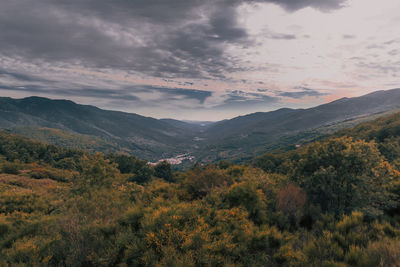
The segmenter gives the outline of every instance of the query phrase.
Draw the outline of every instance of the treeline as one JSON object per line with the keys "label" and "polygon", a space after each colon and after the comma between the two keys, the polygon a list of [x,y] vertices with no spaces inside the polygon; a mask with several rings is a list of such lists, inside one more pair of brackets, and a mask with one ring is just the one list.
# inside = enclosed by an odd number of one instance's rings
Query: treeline
{"label": "treeline", "polygon": [[5,133],[0,133],[0,204],[0,266],[206,266],[400,266],[400,171],[400,118],[400,113],[370,123],[363,124],[293,151],[267,154],[254,160],[253,164],[237,165],[225,162],[204,166],[196,165],[184,172],[172,172],[170,165],[165,162],[153,167],[134,157],[119,155],[88,154],[84,152],[65,149],[33,142]]}
{"label": "treeline", "polygon": [[[74,149],[68,149],[56,146],[28,140],[20,136],[0,131],[0,155],[7,163],[3,164],[3,172],[11,174],[19,174],[18,170],[23,164],[36,163],[48,168],[72,171],[80,173],[83,171],[85,162],[97,160],[100,154],[95,155]],[[112,154],[107,154],[100,156],[110,164],[114,164],[121,174],[131,173],[130,181],[141,183],[148,181],[153,176],[167,179],[171,179],[172,175],[172,167],[164,161],[153,168],[144,161],[132,156]],[[56,181],[57,177],[32,177],[35,178],[51,178]],[[63,181],[67,181],[61,177],[59,178]]]}
{"label": "treeline", "polygon": [[125,150],[125,148],[114,142],[105,139],[100,137],[88,135],[74,133],[53,128],[39,127],[12,127],[9,131],[16,134],[38,141],[66,148],[70,148],[82,150],[87,151],[94,153],[96,152],[111,153],[118,151]]}

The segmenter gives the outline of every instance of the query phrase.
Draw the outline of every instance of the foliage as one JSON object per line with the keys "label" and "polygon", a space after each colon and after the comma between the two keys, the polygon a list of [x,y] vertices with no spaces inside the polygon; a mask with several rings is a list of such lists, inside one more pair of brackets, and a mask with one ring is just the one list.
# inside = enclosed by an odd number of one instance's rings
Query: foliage
{"label": "foliage", "polygon": [[183,185],[188,193],[195,199],[201,198],[205,196],[212,191],[216,189],[227,187],[233,183],[233,178],[228,175],[227,174],[226,170],[217,169],[212,167],[207,167],[204,169],[196,168],[187,172],[186,178],[183,183]]}
{"label": "foliage", "polygon": [[167,161],[163,161],[161,162],[155,166],[154,171],[154,176],[161,178],[167,181],[172,182],[173,180],[173,176],[171,164],[170,165]]}
{"label": "foliage", "polygon": [[392,200],[393,198],[387,189],[387,186],[396,175],[392,170],[390,166],[381,156],[374,142],[354,141],[350,138],[343,137],[332,139],[323,143],[315,142],[317,143],[307,146],[301,153],[301,160],[292,163],[294,167],[291,175],[292,179],[297,182],[303,187],[313,204],[320,205],[323,212],[332,212],[338,215],[345,213],[349,213],[355,210],[362,210],[369,213],[374,214],[378,213],[386,208],[389,209],[395,205]]}
{"label": "foliage", "polygon": [[18,174],[20,169],[20,164],[19,164],[16,162],[8,162],[4,163],[1,169],[1,172],[9,174]]}
{"label": "foliage", "polygon": [[154,167],[134,157],[122,155],[90,154],[82,151],[65,149],[26,140],[0,131],[0,266],[398,266],[400,262],[400,211],[399,207],[400,185],[398,131],[389,129],[385,138],[360,138],[365,135],[360,129],[354,137],[336,135],[289,152],[269,154],[254,160],[254,165],[236,165],[226,162],[204,166],[197,165],[184,172],[172,172],[170,164],[163,162]]}

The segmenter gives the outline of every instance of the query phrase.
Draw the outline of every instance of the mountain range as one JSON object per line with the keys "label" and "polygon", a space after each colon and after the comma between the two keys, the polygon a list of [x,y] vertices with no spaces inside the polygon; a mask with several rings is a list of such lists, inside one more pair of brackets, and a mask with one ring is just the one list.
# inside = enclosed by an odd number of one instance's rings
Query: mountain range
{"label": "mountain range", "polygon": [[284,108],[269,112],[259,112],[218,122],[202,122],[182,121],[170,119],[156,119],[135,114],[116,111],[103,110],[93,106],[77,104],[68,100],[55,100],[39,97],[30,97],[21,99],[5,98],[0,98],[0,128],[9,130],[34,139],[60,145],[84,147],[96,151],[129,153],[144,159],[155,161],[166,158],[172,158],[182,154],[191,154],[195,160],[206,163],[224,159],[241,160],[259,155],[269,150],[296,144],[318,136],[331,127],[342,128],[360,120],[367,120],[380,114],[395,111],[400,108],[400,89],[393,89],[384,91],[378,91],[363,96],[351,98],[344,98],[312,108],[304,109],[294,109]]}

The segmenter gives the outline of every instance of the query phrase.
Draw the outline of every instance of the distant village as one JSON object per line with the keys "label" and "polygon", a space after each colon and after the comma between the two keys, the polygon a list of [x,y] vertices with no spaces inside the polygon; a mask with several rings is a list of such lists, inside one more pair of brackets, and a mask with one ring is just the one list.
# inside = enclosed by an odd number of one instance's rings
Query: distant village
{"label": "distant village", "polygon": [[190,153],[185,153],[172,158],[162,159],[161,159],[156,162],[149,162],[148,164],[152,166],[154,166],[161,162],[165,161],[172,165],[177,165],[181,164],[184,160],[194,161],[195,157],[190,155]]}

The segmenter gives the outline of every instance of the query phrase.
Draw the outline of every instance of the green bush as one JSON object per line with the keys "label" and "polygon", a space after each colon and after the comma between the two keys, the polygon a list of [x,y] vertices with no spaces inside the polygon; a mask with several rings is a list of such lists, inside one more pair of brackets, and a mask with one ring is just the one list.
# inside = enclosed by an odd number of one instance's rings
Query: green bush
{"label": "green bush", "polygon": [[5,163],[4,163],[1,169],[2,172],[8,174],[12,174],[16,175],[19,174],[20,168],[21,170],[21,165],[19,163],[11,162],[7,162]]}
{"label": "green bush", "polygon": [[157,164],[154,168],[154,176],[161,178],[169,182],[172,182],[173,180],[173,174],[171,164],[170,164],[166,161],[162,161],[161,163]]}

